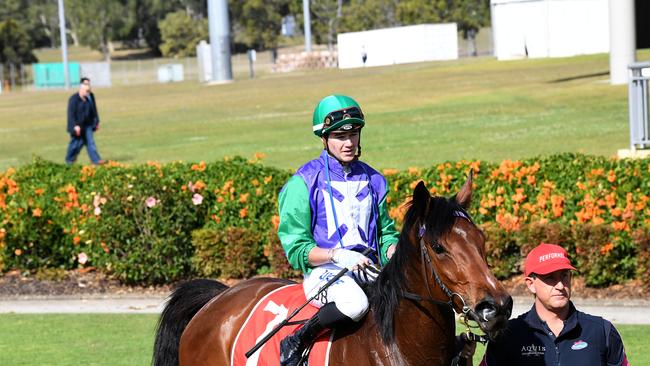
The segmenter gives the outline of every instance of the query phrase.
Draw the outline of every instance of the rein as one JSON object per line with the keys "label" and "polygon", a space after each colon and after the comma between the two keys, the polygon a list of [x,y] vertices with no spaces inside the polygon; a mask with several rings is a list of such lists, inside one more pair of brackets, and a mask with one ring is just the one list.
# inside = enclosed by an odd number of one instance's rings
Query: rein
{"label": "rein", "polygon": [[[424,236],[426,232],[426,225],[422,224],[419,229],[418,235],[421,255],[421,269],[428,293],[428,297],[425,298],[419,295],[405,291],[403,296],[408,299],[419,302],[426,301],[438,305],[449,306],[455,312],[459,313],[461,321],[466,327],[466,334],[469,340],[480,342],[484,344],[487,342],[487,337],[475,334],[470,331],[469,319],[478,319],[478,315],[467,305],[462,295],[456,292],[451,291],[442,281],[436,271],[431,258],[427,249],[427,245],[424,240]],[[429,278],[427,269],[431,272],[437,284],[448,297],[448,301],[442,301],[433,298],[429,284]],[[453,215],[456,217],[463,218],[473,223],[469,215],[462,211],[456,210]],[[456,296],[462,304],[461,312],[456,311],[454,300]]]}

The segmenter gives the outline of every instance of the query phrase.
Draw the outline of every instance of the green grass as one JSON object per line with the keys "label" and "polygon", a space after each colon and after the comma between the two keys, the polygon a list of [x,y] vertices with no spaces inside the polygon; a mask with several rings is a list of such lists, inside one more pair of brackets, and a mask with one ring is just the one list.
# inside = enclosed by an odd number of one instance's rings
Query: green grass
{"label": "green grass", "polygon": [[4,314],[0,317],[0,365],[15,366],[37,365],[42,366],[91,365],[130,366],[150,364],[153,346],[154,330],[158,315],[94,314],[66,314],[28,315]]}
{"label": "green grass", "polygon": [[[158,315],[154,314],[140,315],[112,314],[57,314],[35,315],[1,314],[0,319],[0,365],[22,366],[29,365],[45,366],[88,365],[126,366],[149,365],[153,348],[154,330]],[[650,325],[618,325],[617,328],[621,334],[625,344],[628,359],[632,365],[650,365],[650,356],[643,350],[650,335]],[[478,344],[473,364],[478,365],[484,351],[484,346]],[[462,328],[458,325],[457,332],[461,332]]]}
{"label": "green grass", "polygon": [[[359,100],[367,116],[367,126],[362,137],[363,159],[378,168],[425,167],[444,160],[473,159],[496,161],[569,151],[611,156],[629,144],[627,85],[612,86],[606,81],[609,64],[608,54],[567,58],[497,61],[488,57],[350,70],[325,70],[284,74],[266,74],[252,80],[240,77],[232,84],[207,86],[191,81],[176,84],[123,86],[95,90],[103,125],[96,137],[99,150],[104,158],[123,162],[168,161],[209,161],[235,155],[250,157],[256,152],[267,153],[266,164],[284,168],[296,168],[319,153],[320,143],[311,133],[311,113],[319,98],[332,93],[347,93]],[[65,114],[68,97],[73,91],[41,91],[3,94],[0,98],[0,169],[27,163],[34,154],[62,163],[68,140],[65,130]],[[650,59],[650,51],[638,52],[638,59]],[[89,162],[83,151],[80,162]]]}

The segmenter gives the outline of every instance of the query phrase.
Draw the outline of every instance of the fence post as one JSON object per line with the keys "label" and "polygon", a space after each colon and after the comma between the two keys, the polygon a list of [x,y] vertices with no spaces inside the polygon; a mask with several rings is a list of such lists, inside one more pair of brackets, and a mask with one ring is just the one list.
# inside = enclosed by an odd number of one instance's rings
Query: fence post
{"label": "fence post", "polygon": [[649,120],[648,80],[650,80],[650,76],[643,76],[643,69],[650,69],[650,62],[631,63],[629,67],[631,74],[629,80],[629,114],[630,136],[630,148],[632,152],[638,148],[643,149],[650,146],[650,138],[648,120]]}

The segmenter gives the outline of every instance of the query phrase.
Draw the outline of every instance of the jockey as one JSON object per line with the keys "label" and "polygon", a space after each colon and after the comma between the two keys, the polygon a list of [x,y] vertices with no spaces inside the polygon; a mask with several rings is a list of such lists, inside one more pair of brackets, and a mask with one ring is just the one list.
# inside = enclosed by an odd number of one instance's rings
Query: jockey
{"label": "jockey", "polygon": [[[393,221],[388,214],[386,204],[388,189],[386,179],[379,173],[358,159],[361,153],[360,138],[366,120],[358,103],[350,97],[341,95],[331,95],[322,99],[315,108],[313,115],[313,133],[322,139],[323,147],[320,157],[305,164],[288,180],[279,195],[280,220],[278,234],[290,264],[304,273],[303,289],[307,298],[314,296],[322,285],[344,268],[353,270],[334,283],[310,303],[320,310],[294,334],[283,339],[280,346],[281,365],[297,365],[305,348],[313,342],[324,330],[359,321],[368,311],[369,305],[367,297],[357,281],[364,282],[375,280],[371,270],[363,271],[365,277],[358,274],[369,265],[384,265],[394,253],[398,237]],[[371,251],[365,257],[362,253],[369,247]]]}

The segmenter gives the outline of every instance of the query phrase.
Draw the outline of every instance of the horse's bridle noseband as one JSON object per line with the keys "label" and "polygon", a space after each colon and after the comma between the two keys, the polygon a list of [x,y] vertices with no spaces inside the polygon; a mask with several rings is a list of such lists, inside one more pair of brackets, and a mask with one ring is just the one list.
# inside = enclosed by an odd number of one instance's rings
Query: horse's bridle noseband
{"label": "horse's bridle noseband", "polygon": [[[474,336],[473,340],[485,343],[488,340],[483,337],[469,332],[468,318],[479,320],[478,315],[469,307],[461,294],[451,291],[442,281],[436,271],[431,258],[427,249],[427,245],[424,240],[426,229],[426,224],[422,224],[419,229],[418,234],[421,256],[422,275],[425,282],[428,294],[428,298],[424,298],[416,294],[408,292],[404,292],[404,297],[416,301],[426,301],[435,304],[449,306],[451,309],[460,314],[462,320],[466,326],[468,336]],[[442,301],[434,299],[429,284],[427,273],[427,268],[429,269],[438,285],[441,289],[448,297],[449,301]],[[455,210],[453,214],[456,217],[465,219],[474,224],[470,217],[466,212],[459,210]],[[455,309],[454,297],[458,298],[462,304],[461,313]]]}

